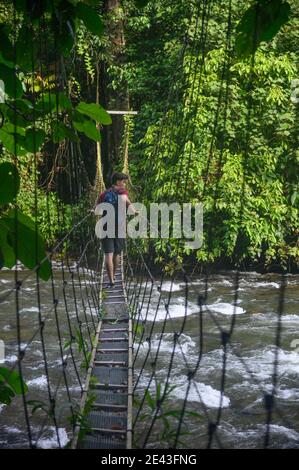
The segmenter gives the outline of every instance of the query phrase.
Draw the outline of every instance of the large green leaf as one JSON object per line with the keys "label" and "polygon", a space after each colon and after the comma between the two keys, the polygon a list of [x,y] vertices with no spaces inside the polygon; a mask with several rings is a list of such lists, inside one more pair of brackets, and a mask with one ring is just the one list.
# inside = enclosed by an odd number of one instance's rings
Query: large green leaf
{"label": "large green leaf", "polygon": [[80,2],[76,5],[75,10],[75,12],[76,16],[84,22],[84,24],[89,31],[94,34],[100,36],[103,34],[104,28],[103,22],[95,10],[82,2]]}
{"label": "large green leaf", "polygon": [[15,254],[13,248],[9,245],[7,237],[9,232],[7,228],[2,224],[1,223],[1,218],[0,221],[0,256],[2,264],[1,268],[2,267],[5,266],[9,268],[11,268],[15,265],[16,259]]}
{"label": "large green leaf", "polygon": [[13,135],[6,132],[1,129],[0,130],[0,141],[9,152],[14,153],[15,151],[15,144],[14,137]]}
{"label": "large green leaf", "polygon": [[101,135],[99,131],[94,123],[88,119],[86,119],[81,122],[77,121],[73,121],[73,124],[76,129],[80,132],[84,133],[87,137],[95,141],[101,141]]}
{"label": "large green leaf", "polygon": [[45,140],[46,136],[45,132],[41,129],[36,129],[30,128],[26,130],[22,127],[16,126],[10,123],[6,123],[0,131],[0,138],[3,144],[7,150],[13,154],[18,155],[23,155],[27,152],[33,153],[38,152]]}
{"label": "large green leaf", "polygon": [[24,128],[32,124],[32,106],[29,100],[23,99],[19,99],[12,102],[8,102],[3,104],[5,113],[6,116],[11,123]]}
{"label": "large green leaf", "polygon": [[68,127],[63,123],[57,121],[53,123],[52,128],[52,138],[55,143],[57,143],[67,138],[70,139],[74,141],[79,141],[79,139],[77,135]]}
{"label": "large green leaf", "polygon": [[23,146],[28,152],[35,153],[40,149],[43,144],[45,140],[46,136],[45,132],[41,129],[35,129],[31,128],[26,130],[26,134],[24,139],[23,142]]}
{"label": "large green leaf", "polygon": [[260,0],[257,4],[252,5],[244,14],[237,27],[236,32],[236,38],[235,47],[238,57],[245,57],[254,52],[261,41],[270,41],[284,24],[289,20],[290,5],[282,0]]}
{"label": "large green leaf", "polygon": [[261,22],[262,24],[260,34],[260,41],[268,41],[272,40],[279,30],[289,19],[290,11],[290,7],[289,3],[281,0],[270,0],[267,2],[263,1],[265,4],[262,9],[261,17],[262,16]]}
{"label": "large green leaf", "polygon": [[9,162],[5,162],[0,165],[0,205],[7,203],[12,202],[16,196],[19,190],[20,180],[18,171],[15,165]]}
{"label": "large green leaf", "polygon": [[10,134],[18,134],[24,136],[25,136],[25,129],[21,126],[19,126],[7,121],[2,127],[2,130]]}
{"label": "large green leaf", "polygon": [[112,122],[111,116],[107,113],[103,107],[98,104],[94,103],[89,103],[81,102],[77,105],[76,109],[77,111],[90,117],[96,121],[104,125],[110,125]]}
{"label": "large green leaf", "polygon": [[5,367],[0,367],[0,402],[6,404],[10,404],[12,399],[16,395],[21,395],[24,389],[24,393],[28,393],[28,387],[26,383],[22,379],[18,372],[9,369]]}
{"label": "large green leaf", "polygon": [[2,79],[4,83],[5,87],[5,93],[14,98],[19,98],[21,97],[23,93],[23,89],[21,81],[20,81],[16,75],[14,70],[3,64],[0,64],[0,79]]}
{"label": "large green leaf", "polygon": [[[3,223],[9,231],[8,238],[9,243],[13,248],[18,258],[27,268],[32,269],[46,257],[45,245],[44,241],[38,232],[36,234],[34,222],[27,216],[18,211],[17,212],[17,220],[15,220],[15,213],[13,209],[1,219]],[[42,279],[48,280],[51,274],[51,264],[47,258],[38,269],[39,274]]]}
{"label": "large green leaf", "polygon": [[33,111],[33,105],[31,101],[23,98],[24,99],[21,99],[15,100],[14,105],[18,111],[25,114]]}
{"label": "large green leaf", "polygon": [[71,110],[72,108],[72,104],[69,98],[63,92],[59,92],[58,95],[58,99],[59,109],[62,110]]}
{"label": "large green leaf", "polygon": [[[0,378],[6,382],[12,389],[16,394],[22,394],[22,380],[18,372],[14,371],[11,370],[5,367],[0,367]],[[28,387],[23,381],[24,393],[28,392]]]}
{"label": "large green leaf", "polygon": [[15,395],[12,389],[8,386],[7,386],[0,376],[0,403],[2,403],[8,405],[10,404]]}
{"label": "large green leaf", "polygon": [[25,138],[17,134],[13,134],[6,132],[2,129],[0,129],[0,141],[8,151],[14,155],[18,156],[25,155],[26,151],[23,147],[23,142],[20,141]]}

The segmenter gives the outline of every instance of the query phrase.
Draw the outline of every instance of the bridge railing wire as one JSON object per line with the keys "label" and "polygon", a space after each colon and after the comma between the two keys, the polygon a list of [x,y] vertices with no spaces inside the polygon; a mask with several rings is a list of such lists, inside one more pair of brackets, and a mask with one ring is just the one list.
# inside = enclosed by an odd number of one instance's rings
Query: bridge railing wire
{"label": "bridge railing wire", "polygon": [[[164,267],[168,260],[174,262],[173,245],[166,242],[166,249],[171,256],[163,253],[164,265],[158,268],[159,264],[154,258],[159,252],[159,246],[151,240],[144,242],[132,239],[127,249],[126,260],[126,286],[131,312],[133,316],[135,385],[134,389],[135,403],[134,428],[135,446],[140,447],[184,447],[186,443],[193,448],[204,447],[224,447],[222,428],[225,423],[225,408],[224,404],[227,379],[227,367],[230,354],[236,357],[246,372],[250,381],[258,391],[264,407],[263,418],[259,421],[264,424],[264,442],[258,441],[258,446],[267,448],[270,444],[270,434],[274,413],[289,428],[294,427],[275,398],[277,384],[286,280],[286,275],[282,272],[275,341],[275,357],[273,363],[272,391],[257,378],[246,358],[236,351],[233,335],[235,333],[240,286],[240,268],[236,257],[237,269],[235,273],[234,286],[233,314],[228,323],[223,325],[218,316],[208,304],[212,266],[204,266],[200,280],[204,287],[198,291],[197,301],[198,309],[190,313],[189,297],[195,268],[189,273],[181,264],[176,266],[173,273],[167,276]],[[173,114],[166,111],[156,144],[152,150],[151,169],[155,172],[155,158],[159,157],[157,182],[162,167],[170,162],[174,169],[172,181],[174,187],[180,187],[183,180],[184,186],[182,200],[186,201],[189,168],[193,158],[191,145],[186,167],[181,152],[187,140],[193,140],[195,129],[190,128],[190,118],[176,119],[180,108],[176,102]],[[231,37],[232,25],[232,3],[229,1],[223,65],[220,71],[221,80],[212,128],[209,152],[204,173],[204,185],[202,199],[207,192],[212,156],[218,142],[218,179],[213,197],[215,210],[218,196],[220,175],[224,162],[224,152],[227,135],[226,127],[230,100],[230,71],[232,51]],[[200,88],[205,68],[205,51],[211,12],[215,4],[207,0],[199,5],[197,12],[193,9],[192,14],[197,16],[193,46],[185,47],[181,59],[183,65],[185,53],[196,56],[195,62],[188,67],[187,74],[181,66],[181,81],[187,83],[192,72],[198,79],[192,83],[189,95],[190,106],[199,111]],[[203,355],[209,348],[209,340],[216,338],[221,349],[218,405],[212,409],[206,403],[199,389]],[[243,179],[239,211],[239,227],[242,223],[246,174],[251,128],[253,76],[255,54],[252,53],[251,71],[248,83],[248,96],[246,139],[243,160]],[[180,283],[180,292],[184,290],[182,311],[179,316],[173,314],[171,306],[176,305],[175,280]],[[193,363],[189,361],[186,340],[191,327],[196,340],[193,346],[198,351],[195,363],[192,349]],[[163,149],[162,139],[173,143],[177,134],[181,140],[174,156],[171,147]],[[212,250],[212,235],[215,227],[212,220],[208,224],[206,241],[208,251]],[[242,417],[242,409],[235,409],[234,413]],[[161,270],[154,276],[150,267]],[[254,30],[253,47],[256,41],[256,30]],[[193,330],[196,321],[197,333]],[[176,360],[179,354],[180,364]],[[180,135],[185,134],[185,141]],[[175,155],[179,163],[177,167]],[[170,191],[171,195],[177,191]]]}
{"label": "bridge railing wire", "polygon": [[[45,183],[46,206],[45,219],[49,228],[58,226],[59,232],[51,246],[47,246],[46,255],[41,261],[37,257],[37,245],[31,249],[36,250],[36,263],[32,269],[26,269],[19,263],[17,253],[14,268],[2,271],[7,277],[4,291],[0,295],[0,304],[3,314],[0,318],[1,327],[13,332],[5,337],[6,362],[11,376],[17,370],[20,377],[21,397],[14,397],[14,404],[1,410],[1,417],[6,425],[1,431],[7,447],[65,447],[71,440],[77,418],[90,352],[98,323],[100,274],[102,265],[102,253],[99,242],[95,235],[93,214],[87,201],[78,212],[76,208],[80,200],[87,198],[90,187],[80,149],[68,141],[58,144],[52,138],[52,144],[47,146],[44,157],[47,173],[51,177]],[[33,88],[36,71],[43,77],[54,69],[54,90],[49,87],[45,89],[42,81],[41,101],[44,112],[49,101],[56,97],[56,107],[48,113],[50,124],[50,133],[53,137],[55,123],[59,121],[59,93],[67,88],[67,77],[54,35],[54,51],[49,52],[47,24],[44,13],[37,23],[28,25],[38,45],[38,61],[31,50],[32,67],[31,72]],[[32,173],[34,178],[34,221],[36,235],[39,230],[38,216],[44,208],[40,207],[38,189],[40,179],[35,141]],[[61,199],[67,183],[70,189],[70,204],[78,213],[73,214],[71,226],[69,226],[70,215]],[[37,118],[36,99],[32,93],[33,130],[48,125]],[[39,270],[47,260],[51,263],[51,273],[48,283],[40,279]],[[14,48],[16,43],[17,21],[16,9],[14,7]],[[62,158],[66,169],[67,181],[61,177]],[[18,110],[14,100],[9,103],[14,111],[15,124]],[[15,207],[16,222],[18,206],[16,202]],[[10,431],[17,428],[17,435]]]}
{"label": "bridge railing wire", "polygon": [[[187,320],[188,310],[188,280],[186,276],[184,288],[185,295],[183,308],[184,312],[179,320],[172,314],[175,274],[167,279],[162,275],[156,281],[147,263],[137,241],[132,240],[134,247],[134,265],[130,260],[130,254],[126,255],[126,266],[125,279],[130,308],[133,316],[134,348],[134,358],[133,367],[135,368],[134,393],[137,399],[135,405],[134,426],[135,446],[140,447],[149,447],[156,445],[174,447],[186,445],[183,436],[188,434],[186,420],[186,416],[194,418],[193,426],[196,426],[196,421],[202,417],[191,409],[188,403],[191,385],[201,405],[201,412],[204,416],[209,428],[213,425],[213,421],[207,406],[202,398],[200,390],[195,379],[199,364],[190,363],[186,349],[186,337],[188,330]],[[174,407],[173,398],[176,392],[172,379],[176,382],[177,355],[184,364],[182,379],[183,397],[179,407]],[[167,433],[161,424],[164,415],[173,417],[171,425],[171,433]],[[165,337],[173,339],[170,347],[172,351],[163,351]],[[202,333],[201,328],[202,312],[199,311],[199,338]],[[216,437],[219,448],[223,447],[216,431]],[[173,391],[172,401],[168,394]]]}

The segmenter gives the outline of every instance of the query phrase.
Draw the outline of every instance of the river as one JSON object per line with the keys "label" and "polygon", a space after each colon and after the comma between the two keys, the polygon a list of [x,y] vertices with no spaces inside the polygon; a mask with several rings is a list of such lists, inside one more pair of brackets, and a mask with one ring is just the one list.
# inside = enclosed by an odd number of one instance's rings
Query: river
{"label": "river", "polygon": [[[277,274],[262,274],[252,273],[241,273],[235,326],[227,352],[225,382],[221,421],[211,447],[240,448],[263,448],[265,430],[265,409],[263,403],[263,393],[271,392],[281,277]],[[223,360],[223,354],[218,327],[228,331],[232,320],[234,295],[234,272],[224,272],[210,276],[207,304],[203,311],[203,325],[202,358],[191,383],[186,410],[198,412],[199,418],[185,418],[184,425],[189,433],[182,437],[181,447],[200,449],[207,446],[207,420],[214,421],[219,406]],[[279,359],[276,407],[270,429],[270,448],[299,448],[299,275],[286,275],[287,283],[282,321],[281,343],[278,352]],[[198,294],[203,290],[205,280],[198,278],[190,282],[188,305],[184,328],[177,345],[169,382],[175,387],[168,400],[170,408],[180,410],[186,393],[188,368],[195,367],[198,358],[200,341]],[[61,358],[57,333],[57,323],[53,310],[47,318],[44,334],[48,371],[45,370],[40,335],[33,339],[23,361],[24,377],[29,388],[28,399],[47,401],[48,377],[53,391],[61,378]],[[179,331],[185,316],[184,285],[177,281],[172,285],[168,280],[162,284],[162,295],[166,300],[171,287],[173,292],[169,306],[169,319],[161,337],[161,327],[165,314],[165,307],[161,304],[157,315],[150,350],[154,353],[160,342],[160,350],[156,368],[156,378],[164,384],[173,347],[173,330]],[[88,298],[95,294],[98,286],[94,273],[82,270],[81,277],[68,275],[64,291],[73,328],[77,325],[79,315],[86,340],[93,331],[97,310],[96,300],[88,302]],[[0,405],[0,447],[26,447],[28,443],[21,397],[17,397],[10,406]],[[14,294],[8,296],[0,305],[0,324],[1,338],[5,344],[5,365],[13,367],[17,361],[15,299]],[[21,288],[20,305],[22,344],[26,345],[39,323],[36,293],[36,279],[30,276]],[[48,448],[57,446],[57,431],[50,418],[45,422],[45,413],[38,409],[32,420],[33,439],[38,439],[38,447]],[[62,381],[56,398],[60,400],[58,429],[61,446],[67,445],[71,426],[66,424],[69,411],[64,387]],[[61,273],[57,264],[54,274],[55,295],[59,300],[57,307],[60,328],[64,341],[68,339],[68,324],[64,309]],[[80,386],[72,360],[65,379],[73,397],[80,397]],[[41,281],[41,308],[45,315],[53,301],[52,284]],[[2,270],[0,274],[1,296],[13,286],[14,279],[12,270]],[[145,340],[140,346],[136,343],[135,348],[138,352],[135,368],[136,377],[148,350],[148,344]],[[148,361],[137,386],[137,391],[141,392],[148,386],[151,369]],[[161,428],[154,429],[148,447],[161,447]],[[146,329],[150,327],[155,314],[154,301],[160,295],[155,291],[148,313]],[[135,436],[144,432],[142,421],[137,421]],[[80,366],[80,353],[75,351],[75,362]],[[77,306],[74,300],[73,289],[77,290]],[[88,318],[89,331],[83,323]],[[44,423],[44,432],[40,436],[40,428]]]}

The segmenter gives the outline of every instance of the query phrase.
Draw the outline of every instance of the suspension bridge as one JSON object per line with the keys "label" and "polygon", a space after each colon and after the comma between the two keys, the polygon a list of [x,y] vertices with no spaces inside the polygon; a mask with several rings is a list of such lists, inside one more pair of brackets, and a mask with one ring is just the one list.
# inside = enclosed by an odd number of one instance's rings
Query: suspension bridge
{"label": "suspension bridge", "polygon": [[[224,448],[222,424],[227,412],[226,393],[228,364],[232,354],[244,369],[260,400],[258,422],[264,425],[264,435],[257,440],[261,446],[271,446],[271,421],[279,422],[281,426],[292,428],[292,423],[279,402],[275,402],[270,389],[262,384],[246,358],[235,347],[235,340],[229,330],[234,328],[238,315],[237,299],[231,316],[224,324],[204,297],[206,277],[202,277],[198,289],[197,306],[194,310],[194,291],[191,295],[194,278],[184,271],[168,276],[163,274],[156,279],[149,266],[150,258],[137,240],[124,253],[114,288],[109,287],[99,243],[87,221],[90,215],[77,225],[77,234],[70,232],[69,237],[80,240],[77,259],[70,260],[67,253],[60,262],[54,262],[51,292],[53,302],[41,302],[38,308],[33,308],[31,288],[42,297],[44,287],[39,283],[34,284],[34,271],[29,273],[18,269],[14,272],[15,278],[9,277],[12,287],[1,293],[2,306],[13,292],[17,299],[17,321],[5,319],[17,332],[18,342],[8,342],[8,353],[14,364],[11,371],[18,370],[28,389],[20,390],[21,396],[13,399],[22,419],[22,433],[15,442],[8,433],[3,436],[12,447],[26,447],[37,448],[47,446],[90,449],[159,448],[178,448],[186,446],[185,436],[191,437],[191,447]],[[206,368],[205,355],[212,345],[220,346],[219,375],[213,378],[213,387],[218,383],[219,393],[211,409],[199,381]],[[7,425],[15,420],[13,407],[8,407],[2,411],[2,416]],[[195,342],[190,351],[186,346],[189,331],[193,331]],[[43,380],[37,388],[31,372],[36,370]],[[178,299],[176,290],[179,284],[183,301],[179,300],[179,316],[177,315]],[[280,339],[281,329],[278,315],[276,337]],[[235,416],[242,415],[243,406],[234,410]],[[247,411],[247,418],[256,420],[256,415]],[[235,287],[238,282],[239,273],[235,273]],[[165,339],[169,347],[165,352]]]}
{"label": "suspension bridge", "polygon": [[[109,287],[109,278],[104,268],[103,272],[100,299],[100,318],[89,368],[84,392],[82,396],[81,410],[83,408],[89,392],[90,378],[92,377],[97,380],[93,387],[94,401],[91,412],[87,416],[87,423],[91,435],[86,436],[79,444],[76,437],[73,442],[73,447],[86,448],[100,448],[109,449],[132,448],[132,325],[132,321],[130,317],[124,289],[123,270],[123,264],[116,272],[114,288]],[[77,437],[81,429],[77,429]]]}
{"label": "suspension bridge", "polygon": [[[109,287],[100,242],[95,233],[95,217],[91,208],[104,187],[100,142],[96,144],[96,176],[94,184],[90,183],[79,142],[65,138],[66,145],[53,145],[48,171],[54,161],[59,167],[68,162],[65,180],[61,179],[58,170],[53,172],[56,193],[63,194],[69,188],[70,203],[76,208],[69,227],[67,209],[59,197],[55,198],[55,212],[49,211],[49,198],[43,208],[38,205],[36,176],[35,187],[34,214],[44,211],[48,227],[55,223],[63,228],[57,240],[47,247],[46,256],[26,269],[16,258],[10,269],[3,267],[0,278],[1,331],[5,337],[5,364],[10,372],[0,369],[0,376],[10,383],[5,402],[0,405],[1,419],[0,435],[1,447],[110,449],[153,448],[224,448],[232,445],[227,436],[242,423],[245,427],[253,424],[259,432],[251,447],[272,447],[278,429],[289,429],[296,434],[296,411],[288,413],[277,397],[283,315],[285,311],[288,277],[285,271],[280,276],[274,325],[271,331],[271,340],[274,350],[267,367],[271,372],[267,384],[261,381],[248,357],[236,347],[239,339],[235,334],[242,311],[240,300],[242,273],[239,263],[230,280],[230,314],[219,318],[219,302],[210,302],[214,270],[197,262],[189,269],[173,255],[173,246],[167,241],[161,265],[157,259],[157,246],[153,240],[129,240],[118,271],[114,288]],[[200,88],[205,67],[206,44],[213,1],[205,0],[192,7],[192,38],[187,34],[179,54],[165,112],[143,177],[145,184],[155,171],[163,171],[163,165],[174,164],[169,197],[180,187],[184,199],[188,190],[190,168],[196,157],[190,144],[197,136],[190,116],[181,115],[181,104],[186,100],[195,113],[205,92]],[[211,173],[219,179],[225,151],[227,115],[230,106],[229,95],[231,55],[231,2],[229,2],[220,89],[216,101],[213,121],[208,129],[210,148],[204,170],[204,195]],[[252,386],[255,396],[247,403],[244,394],[232,403],[225,393],[233,378],[229,365],[232,360],[241,367],[246,375],[247,387]],[[253,59],[250,67],[244,167],[248,164],[248,143],[251,136]],[[53,91],[58,103],[61,91],[67,89],[66,67],[56,68],[55,75],[59,87]],[[211,251],[215,220],[207,221],[206,236],[207,251]],[[124,162],[123,171],[129,173],[128,149],[129,129],[129,124],[125,128]],[[244,214],[245,177],[240,198],[239,217],[240,227]],[[41,267],[50,263],[49,279],[46,283],[40,276]],[[17,240],[20,232],[15,214],[14,244],[21,250]],[[176,141],[175,130],[178,125],[185,139]],[[211,161],[217,145],[217,165],[212,168]],[[211,195],[212,209],[216,209],[217,193]],[[210,351],[217,351],[217,359],[209,362]],[[213,392],[213,401],[206,399],[206,391]],[[38,237],[32,249],[38,254]],[[47,45],[43,44],[44,57],[48,57]],[[51,118],[57,118],[57,109],[51,112]],[[15,102],[12,106],[16,114],[20,113]],[[157,169],[156,155],[162,155]],[[299,444],[297,433],[294,438],[294,446]],[[39,224],[36,217],[34,224],[37,233]],[[189,85],[191,76],[198,79]],[[13,432],[17,420],[17,433]]]}

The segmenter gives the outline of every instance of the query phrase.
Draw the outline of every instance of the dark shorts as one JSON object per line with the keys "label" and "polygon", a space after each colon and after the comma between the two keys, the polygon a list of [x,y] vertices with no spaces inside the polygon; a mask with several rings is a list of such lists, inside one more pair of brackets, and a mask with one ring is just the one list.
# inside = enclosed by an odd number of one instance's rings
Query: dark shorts
{"label": "dark shorts", "polygon": [[119,254],[124,250],[125,242],[126,238],[110,238],[106,237],[101,240],[103,251],[106,253],[112,253]]}

